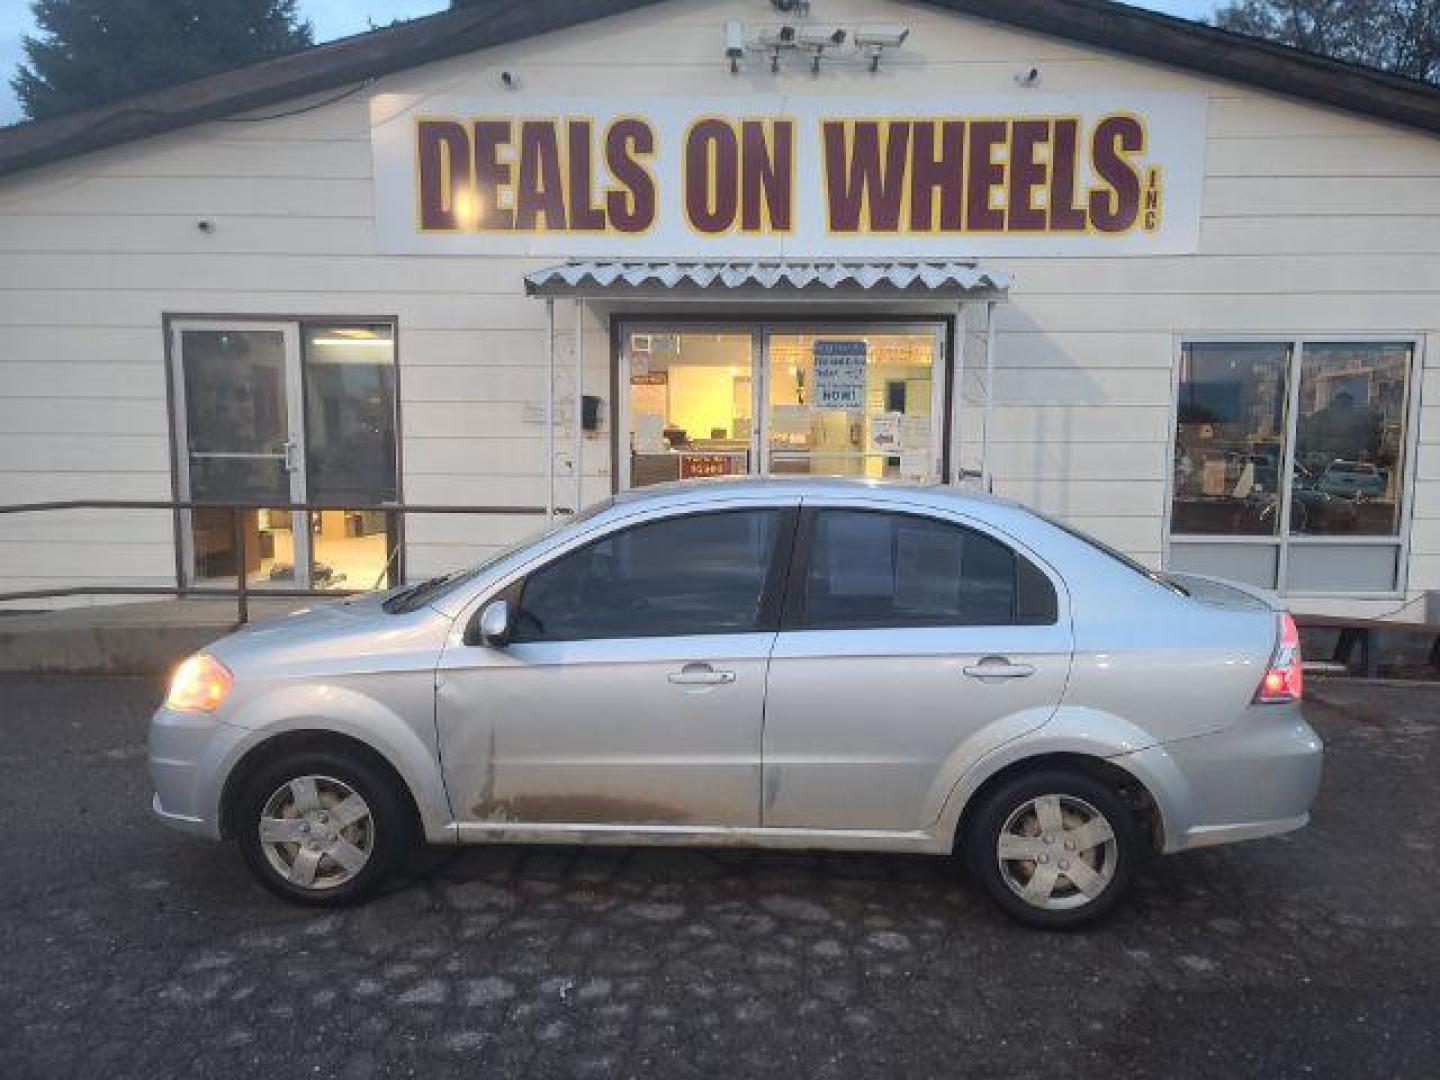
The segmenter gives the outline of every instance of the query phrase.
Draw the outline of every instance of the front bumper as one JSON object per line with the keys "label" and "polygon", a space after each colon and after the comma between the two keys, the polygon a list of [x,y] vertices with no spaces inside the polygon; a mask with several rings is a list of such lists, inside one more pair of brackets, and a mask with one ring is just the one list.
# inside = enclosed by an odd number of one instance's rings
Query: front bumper
{"label": "front bumper", "polygon": [[227,763],[248,733],[243,729],[218,721],[212,715],[181,713],[162,708],[153,715],[149,738],[149,765],[154,791],[152,809],[159,820],[182,831],[215,839],[220,837],[220,800]]}
{"label": "front bumper", "polygon": [[1163,851],[1172,852],[1275,835],[1304,827],[1318,790],[1322,771],[1323,743],[1302,717],[1299,706],[1256,705],[1249,707],[1239,723],[1224,731],[1156,746],[1113,759],[1144,781],[1159,805],[1164,826]]}

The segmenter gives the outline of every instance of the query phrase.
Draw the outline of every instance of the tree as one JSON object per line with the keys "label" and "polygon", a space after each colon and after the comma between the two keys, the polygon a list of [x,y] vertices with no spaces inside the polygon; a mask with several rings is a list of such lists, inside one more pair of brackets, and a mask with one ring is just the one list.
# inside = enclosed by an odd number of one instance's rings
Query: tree
{"label": "tree", "polygon": [[1235,0],[1218,10],[1214,21],[1221,28],[1270,39],[1294,47],[1416,79],[1440,83],[1440,0]]}
{"label": "tree", "polygon": [[23,38],[28,64],[21,64],[11,82],[27,116],[34,120],[91,106],[262,60],[312,43],[312,26],[298,17],[297,0],[32,0],[32,11],[41,36]]}

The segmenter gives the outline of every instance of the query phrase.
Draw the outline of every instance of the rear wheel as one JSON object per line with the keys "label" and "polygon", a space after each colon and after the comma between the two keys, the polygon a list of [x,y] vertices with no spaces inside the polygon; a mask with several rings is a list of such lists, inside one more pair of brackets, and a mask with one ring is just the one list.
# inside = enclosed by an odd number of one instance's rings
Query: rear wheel
{"label": "rear wheel", "polygon": [[302,750],[263,765],[245,786],[238,806],[235,833],[246,863],[263,885],[286,900],[321,906],[337,906],[358,902],[374,894],[411,849],[414,830],[406,804],[393,779],[358,755],[340,750]]}
{"label": "rear wheel", "polygon": [[968,835],[966,855],[971,874],[1007,914],[1028,925],[1051,929],[1075,927],[1095,920],[1110,912],[1128,889],[1143,850],[1141,834],[1132,815],[1111,788],[1080,772],[1047,771],[1021,775],[997,787],[977,809]]}

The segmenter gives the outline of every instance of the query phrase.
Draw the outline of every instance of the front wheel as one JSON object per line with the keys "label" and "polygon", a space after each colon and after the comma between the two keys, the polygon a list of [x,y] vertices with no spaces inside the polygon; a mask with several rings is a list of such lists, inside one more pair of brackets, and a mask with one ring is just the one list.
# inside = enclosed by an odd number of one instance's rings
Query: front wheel
{"label": "front wheel", "polygon": [[360,756],[338,750],[308,750],[286,755],[260,768],[244,787],[236,820],[236,837],[247,865],[264,886],[284,899],[313,905],[336,906],[358,902],[374,894],[411,849],[413,830],[408,809],[392,778]]}
{"label": "front wheel", "polygon": [[1080,772],[1047,771],[1022,775],[1001,785],[978,807],[968,834],[965,853],[972,875],[1006,913],[1029,926],[1062,930],[1094,921],[1111,911],[1128,889],[1143,850],[1141,834],[1133,817],[1112,789]]}

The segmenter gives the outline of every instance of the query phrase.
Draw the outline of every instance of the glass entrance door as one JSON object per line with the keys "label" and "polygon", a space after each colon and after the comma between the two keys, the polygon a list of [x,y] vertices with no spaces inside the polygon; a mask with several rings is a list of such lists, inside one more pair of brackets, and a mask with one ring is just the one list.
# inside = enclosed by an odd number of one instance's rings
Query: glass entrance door
{"label": "glass entrance door", "polygon": [[620,333],[621,415],[620,487],[625,488],[694,477],[744,475],[836,475],[926,483],[942,478],[944,398],[943,324],[933,322],[905,324],[874,323],[661,325],[626,322]]}
{"label": "glass entrance door", "polygon": [[182,513],[182,555],[190,585],[231,586],[242,571],[251,587],[309,587],[309,533],[305,513],[263,508],[267,502],[279,507],[306,501],[298,333],[294,324],[247,323],[242,326],[189,322],[174,324],[175,391],[179,493],[182,501],[255,504],[258,508],[243,510],[244,554],[243,567],[236,548],[233,514],[221,506]]}
{"label": "glass entrance door", "polygon": [[[184,321],[173,323],[172,354],[179,492],[183,500],[220,505],[183,513],[180,532],[186,585],[232,587],[242,569],[251,588],[377,589],[399,580],[398,521],[387,509],[398,501],[395,328],[393,322]],[[224,505],[243,503],[244,566],[238,567],[233,514]],[[318,509],[295,513],[285,507],[305,502]]]}

